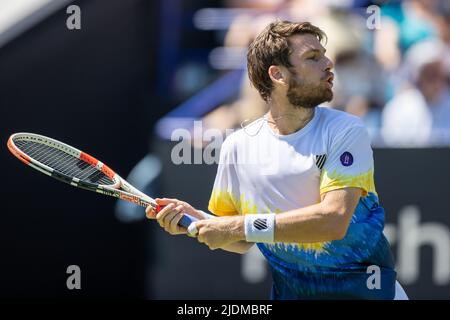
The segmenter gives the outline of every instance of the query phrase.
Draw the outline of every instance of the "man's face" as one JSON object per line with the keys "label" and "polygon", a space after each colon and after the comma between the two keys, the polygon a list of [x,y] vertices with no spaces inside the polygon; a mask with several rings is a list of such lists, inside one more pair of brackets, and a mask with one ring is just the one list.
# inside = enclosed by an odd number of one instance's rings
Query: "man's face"
{"label": "man's face", "polygon": [[334,76],[331,71],[333,64],[325,55],[325,49],[314,35],[307,34],[295,35],[289,39],[292,50],[291,55],[289,59],[292,65],[288,70],[289,74],[289,84],[287,92],[287,98],[291,104],[298,107],[313,108],[326,101],[331,101],[333,97],[332,89]]}

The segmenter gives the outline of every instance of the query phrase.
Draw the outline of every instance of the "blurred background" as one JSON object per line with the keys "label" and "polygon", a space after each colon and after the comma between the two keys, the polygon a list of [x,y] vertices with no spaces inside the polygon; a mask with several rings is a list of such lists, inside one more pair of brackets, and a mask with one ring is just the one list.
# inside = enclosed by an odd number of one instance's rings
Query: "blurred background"
{"label": "blurred background", "polygon": [[[207,150],[210,142],[204,130],[217,129],[225,137],[227,129],[239,128],[244,121],[258,118],[268,110],[248,81],[245,66],[246,47],[263,27],[273,20],[311,21],[328,34],[327,52],[335,64],[335,99],[327,105],[357,115],[364,120],[372,137],[376,167],[375,180],[382,204],[386,210],[385,234],[390,240],[396,261],[399,280],[411,299],[450,299],[450,210],[446,201],[450,195],[450,2],[446,0],[369,1],[363,0],[167,0],[161,1],[139,0],[0,0],[0,135],[1,147],[0,297],[99,297],[167,299],[265,299],[269,297],[270,279],[265,262],[257,250],[242,256],[208,249],[184,236],[172,237],[164,233],[156,223],[144,219],[144,212],[141,208],[61,184],[27,168],[8,153],[6,143],[9,134],[22,131],[43,134],[76,146],[103,160],[133,184],[153,196],[178,197],[206,211],[217,165],[202,161],[201,152]],[[181,136],[189,137],[191,152],[184,163],[173,163],[173,154]],[[81,270],[81,290],[67,290],[67,268],[77,264]],[[80,8],[80,29],[68,29],[74,11],[67,10],[71,4]]]}

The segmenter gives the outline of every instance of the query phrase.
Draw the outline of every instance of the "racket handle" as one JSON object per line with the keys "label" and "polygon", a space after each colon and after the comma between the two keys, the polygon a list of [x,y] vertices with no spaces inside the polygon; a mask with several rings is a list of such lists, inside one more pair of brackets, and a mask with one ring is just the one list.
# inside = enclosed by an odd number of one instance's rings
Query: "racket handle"
{"label": "racket handle", "polygon": [[[191,224],[193,222],[197,221],[198,219],[186,213],[183,213],[183,215],[178,224],[179,225],[187,229]],[[165,207],[166,206],[163,206],[157,205],[155,209],[156,213],[157,213]]]}
{"label": "racket handle", "polygon": [[183,227],[187,229],[191,224],[193,222],[197,221],[198,219],[191,216],[185,213],[183,213],[183,215],[178,224]]}

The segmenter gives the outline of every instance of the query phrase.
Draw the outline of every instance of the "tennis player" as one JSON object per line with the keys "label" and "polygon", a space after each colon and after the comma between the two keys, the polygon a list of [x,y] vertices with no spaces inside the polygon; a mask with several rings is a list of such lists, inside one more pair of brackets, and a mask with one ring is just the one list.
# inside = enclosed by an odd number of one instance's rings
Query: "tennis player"
{"label": "tennis player", "polygon": [[[384,214],[375,189],[373,156],[368,133],[360,119],[346,113],[318,106],[333,98],[333,64],[327,57],[322,44],[326,36],[322,30],[309,23],[294,23],[285,21],[272,23],[265,28],[250,45],[247,58],[249,79],[269,106],[268,114],[228,136],[221,148],[220,161],[208,208],[214,215],[195,209],[187,203],[176,199],[157,199],[158,204],[167,206],[156,215],[158,223],[172,235],[188,232],[177,225],[183,211],[201,219],[189,226],[189,232],[198,232],[197,240],[211,248],[244,253],[256,244],[269,263],[273,278],[272,299],[408,299],[398,283],[389,244],[383,234]],[[149,207],[146,215],[154,217]]]}

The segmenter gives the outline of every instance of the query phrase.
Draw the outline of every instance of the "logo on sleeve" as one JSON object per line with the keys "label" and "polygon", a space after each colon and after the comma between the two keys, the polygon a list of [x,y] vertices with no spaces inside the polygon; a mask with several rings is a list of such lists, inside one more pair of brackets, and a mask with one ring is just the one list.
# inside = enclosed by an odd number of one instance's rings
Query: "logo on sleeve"
{"label": "logo on sleeve", "polygon": [[316,166],[317,166],[319,170],[323,170],[322,169],[325,163],[327,158],[326,154],[321,154],[323,155],[315,155],[315,160]]}
{"label": "logo on sleeve", "polygon": [[268,228],[267,223],[267,219],[263,219],[259,218],[254,221],[253,226],[258,230],[263,230]]}
{"label": "logo on sleeve", "polygon": [[346,151],[340,156],[340,160],[343,166],[349,166],[353,164],[353,157],[351,153]]}

